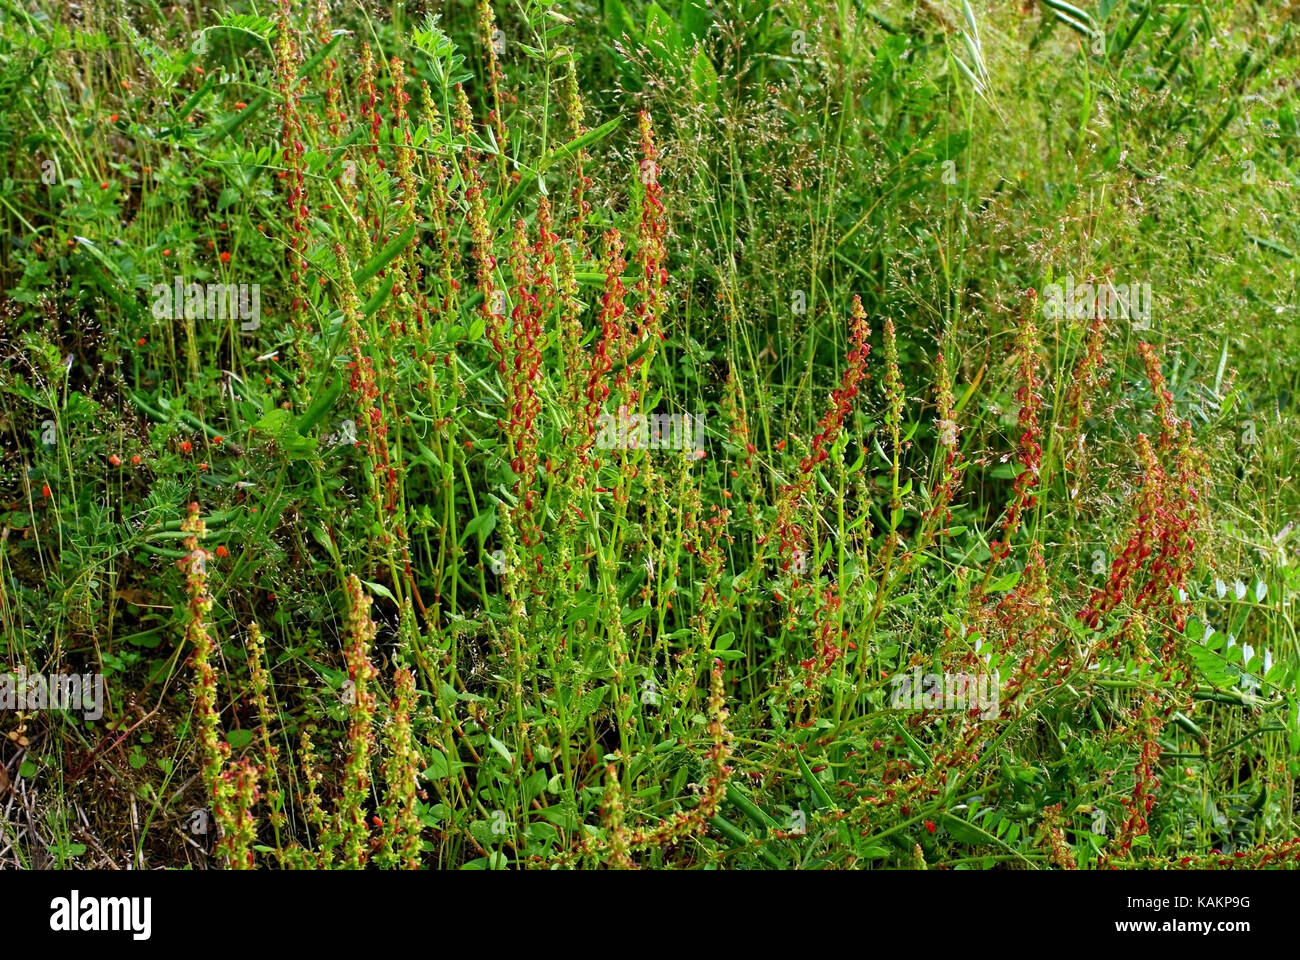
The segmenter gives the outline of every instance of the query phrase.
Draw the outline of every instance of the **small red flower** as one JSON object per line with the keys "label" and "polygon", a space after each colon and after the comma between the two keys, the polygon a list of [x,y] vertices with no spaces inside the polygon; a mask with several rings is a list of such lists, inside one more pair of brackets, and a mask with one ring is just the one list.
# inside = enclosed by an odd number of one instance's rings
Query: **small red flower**
{"label": "small red flower", "polygon": [[42,496],[47,499],[51,497],[52,493],[51,489],[47,483],[42,486]]}
{"label": "small red flower", "polygon": [[220,259],[223,264],[227,264],[230,262],[231,256],[230,252],[224,250],[220,255]]}
{"label": "small red flower", "polygon": [[235,108],[241,111],[247,107],[247,103],[243,102],[244,101],[240,101],[235,104]]}
{"label": "small red flower", "polygon": [[118,120],[118,114],[112,114],[109,119],[111,123],[116,123]]}
{"label": "small red flower", "polygon": [[140,455],[133,455],[131,458],[132,465],[139,465],[141,461]]}
{"label": "small red flower", "polygon": [[191,452],[192,444],[188,441],[183,441],[180,445],[180,449],[182,452],[187,454]]}
{"label": "small red flower", "polygon": [[122,462],[120,457],[114,453],[108,458],[109,462],[113,466],[120,466]]}
{"label": "small red flower", "polygon": [[216,555],[221,558],[225,558],[228,556],[229,552],[225,545],[223,544],[217,546],[216,551]]}
{"label": "small red flower", "polygon": [[147,338],[142,337],[137,340],[137,346],[144,346],[147,342]]}
{"label": "small red flower", "polygon": [[101,190],[107,190],[109,186],[108,182],[104,181],[106,182],[101,182],[100,187]]}
{"label": "small red flower", "polygon": [[928,832],[932,834],[936,832],[936,824],[932,821],[927,820],[923,823]]}

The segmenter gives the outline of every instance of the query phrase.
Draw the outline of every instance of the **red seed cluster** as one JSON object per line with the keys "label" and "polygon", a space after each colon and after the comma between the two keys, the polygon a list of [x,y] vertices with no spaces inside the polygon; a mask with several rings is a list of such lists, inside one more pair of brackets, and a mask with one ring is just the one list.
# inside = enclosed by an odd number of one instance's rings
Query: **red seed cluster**
{"label": "red seed cluster", "polygon": [[1029,289],[1025,296],[1020,315],[1017,355],[1019,382],[1016,398],[1019,404],[1018,425],[1021,432],[1017,448],[1017,459],[1022,468],[1013,482],[1012,496],[1006,511],[1002,540],[992,542],[990,549],[995,560],[1005,559],[1010,554],[1010,540],[1019,527],[1023,514],[1032,509],[1036,501],[1034,492],[1039,485],[1042,454],[1039,415],[1043,403],[1041,393],[1042,380],[1038,373],[1038,336],[1034,321],[1035,291]]}
{"label": "red seed cluster", "polygon": [[513,490],[521,500],[517,511],[522,543],[526,546],[536,545],[540,537],[532,518],[536,503],[535,481],[538,468],[536,419],[542,407],[533,385],[541,378],[543,334],[543,311],[537,290],[541,287],[540,272],[534,273],[530,260],[525,224],[521,219],[516,225],[511,261],[516,284],[513,292],[515,305],[511,315],[513,330],[510,342],[511,358],[507,376],[508,423],[503,424],[512,450],[511,468],[517,478]]}
{"label": "red seed cluster", "polygon": [[637,287],[640,298],[636,307],[637,335],[640,339],[657,334],[658,321],[663,309],[664,293],[668,280],[665,240],[667,230],[664,206],[662,200],[662,187],[659,182],[659,159],[648,112],[642,110],[639,115],[639,126],[642,156],[641,167],[644,190],[638,234],[637,261],[641,268],[641,275]]}
{"label": "red seed cluster", "polygon": [[822,603],[815,616],[814,655],[811,661],[803,661],[804,669],[817,671],[823,676],[827,676],[844,651],[839,645],[843,632],[839,624],[838,616],[842,603],[836,583],[830,583],[822,595]]}
{"label": "red seed cluster", "polygon": [[870,352],[869,331],[864,310],[859,297],[855,295],[852,306],[850,340],[850,348],[847,358],[847,364],[840,386],[832,392],[830,407],[819,423],[819,431],[813,438],[811,454],[801,460],[800,469],[803,474],[810,474],[814,467],[828,457],[828,447],[833,444],[859,390],[859,385],[866,377],[866,361]]}
{"label": "red seed cluster", "polygon": [[622,256],[623,242],[620,233],[611,229],[605,234],[605,279],[598,319],[601,331],[589,368],[585,391],[586,403],[587,436],[583,444],[584,454],[594,441],[596,422],[612,389],[605,378],[613,369],[616,361],[621,360],[625,353],[626,333],[624,316],[626,312],[625,298],[626,290],[621,278],[627,263]]}
{"label": "red seed cluster", "polygon": [[1166,471],[1145,435],[1139,435],[1136,443],[1142,471],[1142,484],[1135,515],[1125,545],[1112,563],[1105,585],[1094,593],[1089,603],[1078,615],[1082,621],[1097,630],[1104,615],[1117,607],[1130,594],[1134,616],[1167,608],[1167,621],[1180,633],[1185,621],[1185,610],[1171,598],[1183,586],[1192,566],[1200,522],[1197,470],[1198,456],[1191,444],[1190,425],[1184,424],[1179,431],[1180,446],[1172,477]]}
{"label": "red seed cluster", "polygon": [[1172,394],[1167,388],[1156,351],[1150,344],[1143,342],[1138,345],[1139,352],[1144,364],[1147,376],[1156,404],[1156,411],[1162,427],[1158,448],[1163,453],[1168,452],[1178,431],[1179,422],[1174,412],[1174,399]]}
{"label": "red seed cluster", "polygon": [[279,0],[281,29],[277,33],[277,80],[281,96],[282,144],[281,156],[285,166],[286,197],[285,204],[289,226],[289,276],[292,293],[289,309],[290,320],[295,328],[299,327],[306,304],[303,288],[306,270],[305,256],[308,246],[306,190],[303,171],[305,147],[301,139],[301,124],[298,111],[299,91],[302,81],[297,75],[297,53],[292,33],[288,26],[290,22],[290,0]]}
{"label": "red seed cluster", "polygon": [[1139,755],[1134,771],[1135,783],[1130,796],[1122,798],[1121,803],[1127,810],[1127,815],[1121,827],[1117,840],[1118,849],[1128,852],[1135,837],[1148,834],[1148,817],[1154,808],[1156,791],[1161,783],[1157,773],[1161,749],[1157,739],[1164,725],[1158,714],[1155,695],[1150,695],[1144,700],[1141,724],[1143,737]]}

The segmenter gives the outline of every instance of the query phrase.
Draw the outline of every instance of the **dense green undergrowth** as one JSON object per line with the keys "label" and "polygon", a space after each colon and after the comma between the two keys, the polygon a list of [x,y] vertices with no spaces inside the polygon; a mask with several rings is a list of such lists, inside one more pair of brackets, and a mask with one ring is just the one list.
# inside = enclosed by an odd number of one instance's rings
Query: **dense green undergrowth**
{"label": "dense green undergrowth", "polygon": [[149,2],[0,0],[0,433],[0,660],[11,674],[103,676],[103,716],[0,701],[0,858],[25,866],[981,868],[1270,867],[1296,864],[1300,751],[1296,460],[1297,26],[1288,5],[1107,0],[1097,4],[642,2],[360,5],[232,3],[166,11]]}

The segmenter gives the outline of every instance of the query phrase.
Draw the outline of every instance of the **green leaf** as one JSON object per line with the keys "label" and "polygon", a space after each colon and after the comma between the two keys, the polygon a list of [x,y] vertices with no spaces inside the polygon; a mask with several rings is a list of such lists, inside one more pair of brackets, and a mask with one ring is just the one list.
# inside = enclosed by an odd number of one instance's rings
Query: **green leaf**
{"label": "green leaf", "polygon": [[327,391],[316,398],[299,420],[295,427],[297,433],[305,437],[310,429],[316,425],[333,407],[345,387],[341,378]]}
{"label": "green leaf", "polygon": [[372,316],[383,304],[391,294],[392,288],[389,284],[381,285],[376,292],[366,303],[363,307],[363,314],[367,317]]}
{"label": "green leaf", "polygon": [[427,748],[430,764],[423,772],[424,778],[432,780],[439,780],[447,778],[450,774],[450,766],[445,755],[439,750],[435,748]]}
{"label": "green leaf", "polygon": [[726,787],[726,794],[728,801],[742,811],[759,829],[760,833],[765,833],[769,829],[780,829],[780,824],[759,807],[738,784],[729,781]]}
{"label": "green leaf", "polygon": [[706,35],[711,21],[707,4],[702,0],[683,0],[679,13],[680,27],[683,38],[688,44]]}
{"label": "green leaf", "polygon": [[361,580],[360,582],[373,594],[384,598],[396,603],[396,599],[390,590],[382,584],[375,582]]}
{"label": "green leaf", "polygon": [[580,822],[571,810],[564,807],[548,806],[539,811],[541,817],[556,825],[563,830],[574,832],[579,828]]}
{"label": "green leaf", "polygon": [[547,771],[543,769],[535,772],[522,782],[521,786],[524,802],[528,803],[541,794],[546,787],[547,779]]}
{"label": "green leaf", "polygon": [[704,51],[699,50],[693,60],[691,74],[693,87],[700,101],[709,103],[716,102],[718,93],[718,79],[716,70],[711,61]]}
{"label": "green leaf", "polygon": [[1021,576],[1022,571],[1017,570],[1004,575],[991,582],[988,588],[988,592],[1000,592],[1012,589],[1018,582]]}
{"label": "green leaf", "polygon": [[654,342],[654,338],[648,336],[628,356],[625,362],[625,366],[630,369],[642,359]]}
{"label": "green leaf", "polygon": [[1081,9],[1061,0],[1042,0],[1043,3],[1059,15],[1064,15],[1080,24],[1089,26],[1093,23],[1091,15]]}
{"label": "green leaf", "polygon": [[350,31],[337,33],[332,39],[319,49],[298,68],[298,78],[304,78],[314,71],[334,50],[345,37],[350,35]]}
{"label": "green leaf", "polygon": [[254,429],[264,432],[277,440],[292,429],[290,424],[291,416],[290,412],[282,408],[274,408],[253,425]]}
{"label": "green leaf", "polygon": [[664,64],[674,61],[680,61],[683,51],[682,37],[674,19],[653,1],[647,9],[645,30],[643,35],[645,46]]}
{"label": "green leaf", "polygon": [[489,734],[488,738],[490,746],[500,755],[506,760],[509,765],[513,767],[514,763],[513,756],[504,743],[493,736]]}
{"label": "green leaf", "polygon": [[415,234],[416,225],[412,224],[391,240],[363,267],[353,274],[354,283],[359,287],[372,278],[390,262],[398,256],[411,242]]}
{"label": "green leaf", "polygon": [[603,18],[605,29],[608,35],[616,40],[620,39],[625,35],[631,36],[635,35],[635,27],[621,0],[604,0],[603,10],[604,14]]}
{"label": "green leaf", "polygon": [[751,839],[738,827],[718,814],[710,819],[710,824],[736,847],[751,849],[767,863],[772,869],[784,869],[785,866],[768,847],[760,845],[756,847]]}
{"label": "green leaf", "polygon": [[576,711],[574,715],[574,722],[579,723],[596,710],[605,697],[608,687],[602,686],[586,692],[579,699],[576,705]]}
{"label": "green leaf", "polygon": [[818,810],[831,809],[834,805],[828,793],[812,771],[803,755],[803,751],[795,747],[794,754],[802,777],[811,790],[813,803]]}
{"label": "green leaf", "polygon": [[317,439],[305,437],[299,434],[291,422],[291,413],[283,408],[276,408],[270,411],[254,424],[254,428],[264,432],[270,436],[290,459],[307,459],[313,456],[317,447]]}
{"label": "green leaf", "polygon": [[942,824],[956,841],[963,843],[976,845],[987,844],[1002,845],[996,838],[966,821],[944,812],[939,818]]}
{"label": "green leaf", "polygon": [[211,128],[211,135],[218,144],[232,134],[259,112],[270,100],[270,94],[262,93],[247,103],[247,106],[224,124],[219,127]]}
{"label": "green leaf", "polygon": [[1229,671],[1227,663],[1217,654],[1205,645],[1198,643],[1189,643],[1186,648],[1190,654],[1196,668],[1211,685],[1219,689],[1229,689],[1235,686],[1237,682],[1236,677]]}
{"label": "green leaf", "polygon": [[495,528],[497,521],[495,504],[473,516],[466,526],[459,541],[463,545],[469,537],[477,534],[481,540],[485,540]]}
{"label": "green leaf", "polygon": [[199,87],[174,114],[174,122],[178,124],[184,124],[189,116],[203,99],[208,95],[217,83],[216,77],[209,77]]}
{"label": "green leaf", "polygon": [[517,204],[524,194],[540,177],[552,165],[603,139],[611,133],[621,122],[620,118],[615,118],[602,125],[549,152],[531,171],[536,176],[530,177],[521,177],[520,181],[508,195],[491,217],[491,225],[498,225],[508,212]]}

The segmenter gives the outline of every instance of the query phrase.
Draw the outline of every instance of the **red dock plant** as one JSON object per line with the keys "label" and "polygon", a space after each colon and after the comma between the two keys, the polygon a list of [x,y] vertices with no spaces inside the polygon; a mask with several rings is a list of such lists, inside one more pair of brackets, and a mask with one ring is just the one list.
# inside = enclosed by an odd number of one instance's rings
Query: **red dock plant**
{"label": "red dock plant", "polygon": [[[588,256],[586,233],[586,220],[591,211],[591,204],[586,195],[595,182],[586,173],[587,154],[585,148],[579,148],[573,154],[573,187],[571,193],[573,211],[570,223],[577,258],[584,259]],[[575,140],[587,132],[584,123],[585,114],[577,78],[577,63],[571,59],[566,73],[563,99],[570,126],[570,136]]]}
{"label": "red dock plant", "polygon": [[359,870],[369,857],[368,830],[363,809],[369,798],[371,783],[370,758],[374,743],[373,719],[376,699],[370,691],[370,683],[376,678],[376,672],[370,661],[370,653],[375,637],[376,627],[370,615],[371,598],[363,592],[359,578],[350,574],[346,583],[348,609],[347,634],[349,643],[345,650],[348,677],[344,689],[343,699],[349,710],[349,723],[346,734],[348,747],[342,785],[342,794],[338,816],[338,832],[345,866]]}
{"label": "red dock plant", "polygon": [[[539,543],[540,534],[533,517],[536,501],[535,483],[538,467],[537,418],[542,408],[534,386],[541,376],[542,355],[545,339],[542,326],[543,312],[538,293],[545,285],[538,271],[534,272],[524,221],[516,222],[511,261],[515,283],[513,294],[515,305],[511,315],[513,329],[510,340],[510,364],[506,374],[506,401],[509,420],[502,424],[511,450],[511,469],[515,476],[514,492],[519,501],[515,513],[521,541],[526,548]],[[550,239],[543,226],[543,243],[548,244]]]}
{"label": "red dock plant", "polygon": [[[290,290],[289,319],[295,330],[301,332],[305,310],[306,254],[309,241],[307,228],[308,210],[304,174],[304,146],[298,106],[302,82],[298,76],[298,54],[289,0],[280,0],[276,42],[276,72],[281,101],[282,132],[281,137],[281,155],[285,168],[286,197],[285,204],[289,226],[289,282]],[[294,351],[304,371],[310,368],[310,355],[300,347]]]}
{"label": "red dock plant", "polygon": [[1042,380],[1039,374],[1039,338],[1034,318],[1037,293],[1031,289],[1025,292],[1020,312],[1015,354],[1019,383],[1016,393],[1019,409],[1017,421],[1021,433],[1017,445],[1017,459],[1022,468],[1013,482],[1012,496],[1006,510],[1002,538],[991,543],[990,550],[994,562],[1004,559],[1010,554],[1010,542],[1022,523],[1024,513],[1032,509],[1035,503],[1034,491],[1039,487],[1042,461],[1042,432],[1038,415],[1043,403],[1041,393]]}
{"label": "red dock plant", "polygon": [[869,329],[860,298],[855,295],[852,301],[849,349],[840,386],[832,391],[829,408],[818,423],[819,430],[813,438],[811,453],[800,461],[800,472],[806,479],[799,481],[804,490],[812,484],[811,475],[812,469],[828,457],[828,447],[833,445],[859,391],[859,386],[866,378],[866,361],[870,352]]}
{"label": "red dock plant", "polygon": [[[484,55],[486,80],[489,97],[488,124],[496,140],[500,180],[503,185],[507,181],[506,152],[510,142],[505,125],[503,111],[504,95],[501,88],[504,77],[500,67],[499,53],[504,44],[504,35],[497,27],[495,16],[489,0],[476,0],[477,24]],[[512,178],[518,179],[517,171]]]}
{"label": "red dock plant", "polygon": [[186,645],[191,649],[190,662],[194,670],[195,711],[199,730],[199,740],[202,757],[202,777],[209,796],[215,799],[222,765],[229,749],[219,734],[220,723],[216,705],[217,682],[212,660],[215,647],[209,631],[208,619],[211,613],[213,602],[207,590],[206,552],[200,544],[205,534],[205,525],[199,514],[199,504],[191,503],[181,529],[186,535],[184,542],[188,555],[180,562],[186,573],[188,603],[185,630]]}
{"label": "red dock plant", "polygon": [[[605,235],[604,288],[601,296],[598,320],[600,332],[588,371],[585,392],[586,436],[580,447],[580,456],[583,463],[587,462],[586,452],[594,442],[597,422],[611,393],[611,385],[607,378],[617,364],[621,367],[627,348],[624,316],[626,312],[624,299],[626,291],[621,277],[627,263],[622,256],[623,242],[621,235],[615,230],[608,230]],[[626,377],[626,369],[622,368],[615,386]]]}
{"label": "red dock plant", "polygon": [[[1141,476],[1134,514],[1124,544],[1111,565],[1106,582],[1077,616],[1095,630],[1100,627],[1102,617],[1128,599],[1132,612],[1130,618],[1164,609],[1163,620],[1179,635],[1186,621],[1186,605],[1174,599],[1181,592],[1192,567],[1202,517],[1200,489],[1204,482],[1204,462],[1192,439],[1190,422],[1178,421],[1173,412],[1173,399],[1165,385],[1158,358],[1150,346],[1142,343],[1139,348],[1154,395],[1162,430],[1157,450],[1143,433],[1136,440]],[[1159,451],[1172,457],[1171,470],[1160,460]]]}
{"label": "red dock plant", "polygon": [[[646,111],[640,111],[639,118],[642,158],[640,167],[643,189],[641,217],[639,222],[636,260],[641,269],[637,287],[639,298],[636,308],[637,329],[635,336],[639,341],[659,336],[658,326],[664,305],[664,293],[668,280],[665,239],[667,229],[659,175],[659,159],[649,115]],[[653,343],[644,356],[638,357],[632,368],[649,362],[654,350]],[[635,405],[637,396],[634,392],[629,398],[629,405]]]}

